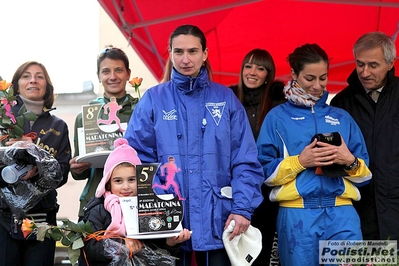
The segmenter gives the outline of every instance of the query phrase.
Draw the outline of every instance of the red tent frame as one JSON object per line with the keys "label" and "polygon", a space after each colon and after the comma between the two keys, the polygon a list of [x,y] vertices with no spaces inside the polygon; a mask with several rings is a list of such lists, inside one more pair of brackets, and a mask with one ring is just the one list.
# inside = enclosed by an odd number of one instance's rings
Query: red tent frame
{"label": "red tent frame", "polygon": [[268,50],[272,55],[275,61],[277,70],[277,78],[285,81],[289,79],[290,73],[288,65],[285,59],[294,48],[306,42],[316,42],[324,48],[331,58],[328,89],[333,92],[340,91],[346,84],[346,78],[354,68],[352,49],[353,44],[360,35],[369,31],[383,31],[392,36],[396,39],[399,31],[399,0],[361,0],[357,1],[331,0],[220,0],[186,1],[180,0],[98,0],[100,4],[113,20],[134,49],[157,79],[161,79],[165,63],[168,57],[167,49],[169,34],[178,26],[182,24],[193,24],[199,26],[204,32],[208,40],[209,56],[214,73],[215,81],[228,85],[237,83],[242,59],[247,52],[254,48],[262,48]]}

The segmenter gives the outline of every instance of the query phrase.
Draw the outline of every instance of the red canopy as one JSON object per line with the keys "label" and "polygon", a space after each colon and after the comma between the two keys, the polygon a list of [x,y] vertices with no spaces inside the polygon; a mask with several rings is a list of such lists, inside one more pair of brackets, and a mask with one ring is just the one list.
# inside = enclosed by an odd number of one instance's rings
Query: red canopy
{"label": "red canopy", "polygon": [[[399,30],[399,0],[360,0],[356,1],[332,0],[205,0],[198,1],[174,0],[97,0],[110,16],[157,79],[160,80],[168,55],[167,51],[169,34],[178,26],[184,24],[193,24],[199,26],[206,34],[209,57],[215,76],[215,81],[228,85],[237,83],[241,62],[246,53],[254,48],[267,49],[272,55],[276,63],[277,78],[286,81],[290,78],[289,67],[286,58],[296,47],[305,43],[317,43],[326,50],[331,59],[328,90],[334,92],[341,90],[346,84],[346,79],[354,68],[352,49],[354,43],[361,34],[371,31],[382,31],[395,38],[398,45],[397,37]],[[399,69],[399,60],[397,60],[395,69]]]}

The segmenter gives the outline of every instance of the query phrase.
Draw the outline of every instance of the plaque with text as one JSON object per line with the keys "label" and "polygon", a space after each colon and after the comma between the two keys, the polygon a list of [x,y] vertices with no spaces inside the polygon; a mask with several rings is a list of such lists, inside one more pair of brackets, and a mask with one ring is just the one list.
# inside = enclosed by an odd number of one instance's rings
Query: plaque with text
{"label": "plaque with text", "polygon": [[136,165],[137,187],[137,197],[132,197],[120,198],[128,237],[140,239],[151,238],[161,238],[178,235],[182,229],[183,209],[182,203],[178,196],[173,194],[156,194],[152,188],[156,185],[152,182],[159,166],[158,162],[153,164]]}

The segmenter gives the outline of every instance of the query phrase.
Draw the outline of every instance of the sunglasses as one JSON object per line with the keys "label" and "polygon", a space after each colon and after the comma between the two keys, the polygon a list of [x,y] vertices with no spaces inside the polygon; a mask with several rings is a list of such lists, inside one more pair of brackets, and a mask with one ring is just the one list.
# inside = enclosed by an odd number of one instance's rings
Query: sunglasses
{"label": "sunglasses", "polygon": [[115,52],[120,54],[127,58],[126,54],[125,53],[125,52],[118,48],[114,47],[107,47],[103,49],[99,52],[98,57],[99,57],[104,54],[111,52]]}

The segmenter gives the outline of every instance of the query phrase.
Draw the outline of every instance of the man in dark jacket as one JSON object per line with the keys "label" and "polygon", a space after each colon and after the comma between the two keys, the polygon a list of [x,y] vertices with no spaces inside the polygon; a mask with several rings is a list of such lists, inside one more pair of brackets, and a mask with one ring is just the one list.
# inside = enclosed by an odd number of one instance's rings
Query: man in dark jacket
{"label": "man in dark jacket", "polygon": [[[347,79],[349,86],[332,98],[331,105],[343,108],[351,114],[361,129],[365,139],[370,158],[370,163],[369,167],[373,175],[372,180],[370,184],[360,188],[362,198],[355,206],[360,216],[363,235],[364,239],[371,240],[379,239],[384,240],[388,239],[395,240],[399,239],[399,186],[399,140],[397,136],[399,132],[399,78],[394,75],[394,63],[396,56],[396,51],[394,41],[384,33],[378,32],[371,32],[360,37],[355,44],[353,49],[356,62],[356,68]],[[375,99],[373,94],[378,94]]]}

